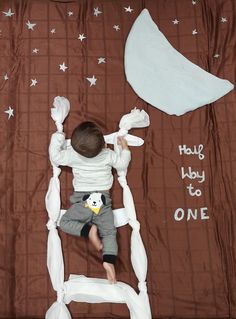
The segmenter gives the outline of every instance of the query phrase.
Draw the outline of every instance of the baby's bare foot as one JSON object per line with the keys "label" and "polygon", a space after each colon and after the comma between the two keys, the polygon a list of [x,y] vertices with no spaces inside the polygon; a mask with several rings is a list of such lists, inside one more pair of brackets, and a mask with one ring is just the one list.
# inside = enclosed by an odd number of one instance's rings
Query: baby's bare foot
{"label": "baby's bare foot", "polygon": [[89,232],[89,235],[88,236],[90,241],[97,251],[103,250],[102,249],[102,243],[98,235],[97,226],[93,224]]}
{"label": "baby's bare foot", "polygon": [[115,284],[116,282],[116,277],[115,268],[113,264],[107,262],[103,262],[103,266],[106,271],[108,281],[112,284]]}

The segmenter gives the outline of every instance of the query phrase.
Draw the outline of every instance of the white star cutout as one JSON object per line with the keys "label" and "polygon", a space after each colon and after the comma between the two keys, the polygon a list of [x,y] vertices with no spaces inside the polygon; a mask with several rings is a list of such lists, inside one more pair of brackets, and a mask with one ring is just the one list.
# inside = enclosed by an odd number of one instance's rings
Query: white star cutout
{"label": "white star cutout", "polygon": [[65,62],[61,63],[63,64],[59,64],[60,70],[62,70],[64,73],[67,68],[68,68],[65,64]]}
{"label": "white star cutout", "polygon": [[129,7],[125,7],[124,6],[125,12],[130,12],[131,13],[134,9],[133,10],[129,5]]}
{"label": "white star cutout", "polygon": [[72,11],[68,11],[68,16],[72,16],[74,13]]}
{"label": "white star cutout", "polygon": [[192,32],[192,35],[194,35],[198,34],[197,30],[195,28]]}
{"label": "white star cutout", "polygon": [[176,20],[172,20],[172,21],[174,25],[179,24],[179,20],[175,19]]}
{"label": "white star cutout", "polygon": [[15,109],[10,108],[12,107],[10,106],[9,105],[8,110],[4,111],[7,115],[8,113],[8,120],[12,117],[14,116],[14,112],[13,114],[14,110]]}
{"label": "white star cutout", "polygon": [[197,0],[196,2],[196,0],[192,0],[192,4],[195,5],[196,5]]}
{"label": "white star cutout", "polygon": [[38,83],[36,79],[31,79],[31,82],[30,87],[35,86],[36,86],[37,82]]}
{"label": "white star cutout", "polygon": [[121,30],[120,29],[119,25],[114,25],[113,28],[117,31]]}
{"label": "white star cutout", "polygon": [[98,60],[98,64],[105,63],[106,63],[105,58],[103,57],[99,57]]}
{"label": "white star cutout", "polygon": [[34,30],[34,28],[36,25],[36,23],[31,23],[28,19],[28,22],[26,24],[29,30]]}
{"label": "white star cutout", "polygon": [[53,30],[52,28],[50,32],[53,34],[57,33],[56,32],[56,29],[54,27]]}
{"label": "white star cutout", "polygon": [[98,7],[96,8],[94,8],[94,14],[96,17],[103,12],[101,11],[100,11]]}
{"label": "white star cutout", "polygon": [[85,78],[90,82],[90,87],[97,84],[96,83],[97,80],[93,74],[93,77],[91,78],[87,77],[89,78]]}
{"label": "white star cutout", "polygon": [[81,42],[87,37],[83,35],[85,34],[79,34],[78,40],[79,39]]}
{"label": "white star cutout", "polygon": [[226,17],[221,17],[221,22],[224,23],[228,21]]}
{"label": "white star cutout", "polygon": [[4,79],[5,81],[9,79],[8,74],[7,76],[7,72],[4,76]]}
{"label": "white star cutout", "polygon": [[32,54],[33,53],[37,54],[39,51],[39,49],[35,48],[32,50]]}
{"label": "white star cutout", "polygon": [[221,57],[220,56],[219,54],[216,54],[212,57],[217,58]]}
{"label": "white star cutout", "polygon": [[5,14],[6,17],[10,17],[15,14],[11,11],[11,7],[7,12],[3,12],[1,13]]}

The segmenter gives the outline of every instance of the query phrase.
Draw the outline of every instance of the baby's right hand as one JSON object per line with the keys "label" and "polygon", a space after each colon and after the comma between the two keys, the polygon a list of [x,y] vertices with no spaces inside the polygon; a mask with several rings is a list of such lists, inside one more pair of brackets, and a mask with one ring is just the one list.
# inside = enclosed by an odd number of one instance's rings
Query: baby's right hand
{"label": "baby's right hand", "polygon": [[121,146],[123,150],[124,149],[129,150],[128,144],[126,139],[122,136],[118,136],[117,139],[117,144]]}

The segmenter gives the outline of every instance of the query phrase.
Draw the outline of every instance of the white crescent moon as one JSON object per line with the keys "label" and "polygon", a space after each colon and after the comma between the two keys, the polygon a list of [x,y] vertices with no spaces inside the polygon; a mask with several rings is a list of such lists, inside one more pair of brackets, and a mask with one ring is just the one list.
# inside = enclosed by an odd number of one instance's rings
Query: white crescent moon
{"label": "white crescent moon", "polygon": [[181,115],[202,106],[213,102],[225,95],[234,88],[233,84],[227,80],[221,79],[207,72],[187,59],[175,49],[172,46],[158,28],[152,19],[147,9],[144,9],[136,19],[131,29],[126,42],[125,49],[125,72],[128,81],[138,96],[153,106],[171,115]]}

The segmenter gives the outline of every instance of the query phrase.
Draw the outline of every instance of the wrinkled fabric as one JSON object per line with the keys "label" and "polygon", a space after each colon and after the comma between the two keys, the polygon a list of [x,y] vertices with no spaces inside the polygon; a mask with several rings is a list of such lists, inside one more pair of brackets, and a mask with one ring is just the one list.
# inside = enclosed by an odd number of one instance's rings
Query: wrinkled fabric
{"label": "wrinkled fabric", "polygon": [[[147,8],[155,22],[174,48],[191,61],[210,73],[235,83],[235,2],[230,0],[191,1],[187,0],[133,0],[129,2],[110,0],[67,1],[1,0],[0,5],[0,44],[1,48],[0,79],[1,134],[0,173],[1,182],[0,239],[0,318],[44,318],[47,310],[56,299],[47,270],[47,216],[44,200],[52,173],[48,157],[48,147],[51,134],[55,130],[49,112],[55,96],[66,96],[70,101],[70,116],[65,123],[65,130],[68,137],[79,121],[90,120],[95,121],[102,127],[105,134],[116,131],[120,117],[135,107],[143,109],[149,114],[151,125],[147,128],[130,130],[130,134],[137,135],[146,140],[143,146],[131,149],[133,157],[127,179],[132,192],[148,261],[147,287],[153,318],[236,318],[235,271],[235,126],[235,90],[216,102],[179,117],[167,115],[142,101],[134,92],[125,79],[123,57],[125,41],[133,23],[142,9]],[[84,240],[60,233],[65,263],[65,280],[70,273],[78,274],[78,268],[85,276],[105,278],[100,255]],[[99,304],[71,303],[69,307],[72,318],[92,318],[129,317],[129,311],[124,304]],[[119,257],[116,268],[118,280],[136,287],[138,282],[134,276],[130,259],[130,226],[118,228]],[[72,175],[70,169],[62,169],[61,178],[62,208],[67,209],[69,196],[72,192]],[[122,207],[122,191],[116,182],[112,191],[114,209]],[[199,178],[181,178],[181,167],[187,174],[189,167],[200,173],[205,172],[205,181],[201,183]],[[201,190],[201,196],[190,196],[188,188],[191,183],[193,188]],[[36,24],[34,31],[26,29],[28,20]],[[96,85],[90,86],[87,78],[97,77]],[[203,160],[198,155],[199,145],[203,145]],[[4,17],[9,8],[15,13],[12,17]],[[64,62],[68,68],[63,72],[58,66]],[[98,58],[104,56],[107,62],[98,64]],[[14,117],[5,112],[11,107],[14,111]],[[97,16],[93,14],[96,7],[103,13]],[[81,42],[78,38],[83,32],[86,38]],[[131,13],[124,10],[129,6],[134,9]],[[36,79],[38,83],[31,86],[31,79]],[[121,30],[115,31],[113,25],[119,25]],[[194,145],[196,153],[188,155],[190,147],[194,153]],[[69,16],[67,11],[73,11],[75,15]],[[31,51],[36,48],[40,51],[36,54]],[[194,28],[199,33],[192,35]],[[227,22],[221,22],[221,18],[226,18]],[[172,23],[176,18],[180,24]],[[182,156],[178,147],[182,145]],[[9,80],[3,79],[7,73]]]}
{"label": "wrinkled fabric", "polygon": [[[212,103],[234,89],[234,85],[228,81],[217,77],[199,67],[188,60],[173,47],[159,30],[157,26],[153,21],[147,9],[144,9],[140,14],[132,27],[125,45],[125,56],[124,61],[127,80],[138,95],[146,102],[170,115],[175,115],[180,116],[199,107]],[[195,31],[194,36],[199,32]]]}

